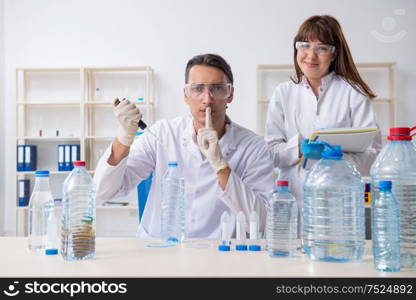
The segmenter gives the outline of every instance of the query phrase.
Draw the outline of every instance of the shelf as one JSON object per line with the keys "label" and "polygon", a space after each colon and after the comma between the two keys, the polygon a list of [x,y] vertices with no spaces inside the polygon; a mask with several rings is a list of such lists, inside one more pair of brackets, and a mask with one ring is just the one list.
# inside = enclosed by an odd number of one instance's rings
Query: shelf
{"label": "shelf", "polygon": [[[112,107],[113,106],[112,102],[108,101],[87,101],[83,103],[89,105],[104,106],[108,106]],[[137,105],[146,107],[147,106],[152,106],[154,105],[153,102],[147,102],[143,100],[141,101],[136,100],[138,101],[131,102]]]}
{"label": "shelf", "polygon": [[111,141],[116,137],[112,136],[87,136],[84,138],[89,139],[102,140],[106,140],[104,141],[109,140]]}
{"label": "shelf", "polygon": [[19,105],[36,106],[46,106],[51,107],[58,106],[56,107],[71,106],[80,106],[81,103],[79,102],[70,101],[66,102],[46,102],[48,101],[42,102],[28,102],[20,101],[15,104]]}
{"label": "shelf", "polygon": [[[49,174],[52,175],[67,175],[72,171],[49,171]],[[17,175],[35,175],[35,171],[19,171],[18,170]]]}
{"label": "shelf", "polygon": [[[138,208],[139,207],[130,205],[122,206],[109,206],[97,205],[96,208],[98,210],[138,210]],[[19,210],[26,211],[28,210],[28,206],[16,206],[16,209]]]}
{"label": "shelf", "polygon": [[81,139],[81,137],[77,137],[71,136],[62,137],[58,136],[59,137],[53,136],[48,136],[34,137],[27,136],[23,137],[17,137],[16,140],[30,140],[49,141],[77,141]]}

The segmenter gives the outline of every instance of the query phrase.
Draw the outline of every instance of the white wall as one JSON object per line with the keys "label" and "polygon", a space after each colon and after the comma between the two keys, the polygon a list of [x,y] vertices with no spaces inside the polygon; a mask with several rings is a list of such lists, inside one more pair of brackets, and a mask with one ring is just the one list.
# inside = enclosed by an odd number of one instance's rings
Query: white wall
{"label": "white wall", "polygon": [[[187,60],[197,54],[211,52],[222,54],[231,65],[235,76],[235,98],[229,109],[229,113],[233,120],[255,131],[256,64],[284,64],[292,62],[291,40],[302,21],[313,14],[332,14],[341,22],[356,62],[396,61],[398,65],[400,109],[399,113],[400,125],[415,125],[416,106],[413,101],[416,97],[416,62],[413,55],[416,38],[416,1],[410,0],[318,0],[287,1],[267,0],[147,0],[143,1],[133,0],[75,0],[71,1],[57,0],[5,0],[5,56],[6,94],[5,138],[8,145],[14,145],[15,128],[13,98],[14,70],[18,67],[103,66],[151,65],[156,71],[157,98],[159,102],[156,118],[173,117],[188,111],[184,104],[176,105],[182,101],[181,89],[184,83],[184,70]],[[370,33],[373,29],[390,36],[404,29],[407,34],[397,42],[387,43],[377,39]],[[14,169],[15,148],[10,146],[6,153],[6,160]],[[14,188],[14,178],[6,178],[6,199]],[[11,208],[15,201],[8,198],[8,217],[12,212]],[[394,9],[403,9],[404,15],[394,15]]]}

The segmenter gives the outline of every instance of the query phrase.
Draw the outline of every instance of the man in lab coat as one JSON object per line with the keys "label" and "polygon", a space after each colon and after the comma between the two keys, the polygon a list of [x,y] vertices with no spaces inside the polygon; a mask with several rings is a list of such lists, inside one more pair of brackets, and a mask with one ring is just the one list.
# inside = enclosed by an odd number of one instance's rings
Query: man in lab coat
{"label": "man in lab coat", "polygon": [[274,184],[273,161],[265,141],[254,133],[231,121],[226,113],[227,105],[232,102],[234,93],[232,69],[223,58],[217,55],[207,54],[193,57],[187,64],[185,75],[184,100],[190,109],[190,115],[178,117],[170,120],[160,120],[149,129],[164,143],[164,148],[151,134],[145,133],[135,139],[139,121],[142,116],[138,108],[127,100],[122,101],[113,109],[120,125],[118,133],[112,144],[102,156],[96,169],[95,178],[97,185],[97,201],[106,200],[125,195],[140,182],[153,173],[153,180],[144,212],[138,231],[138,237],[160,237],[161,223],[161,179],[167,168],[169,161],[177,161],[185,180],[185,238],[219,238],[221,233],[220,218],[226,210],[231,217],[231,235],[235,230],[236,215],[241,211],[245,214],[248,226],[250,213],[255,210],[259,216],[260,230],[263,231],[266,217],[266,204],[272,193]]}

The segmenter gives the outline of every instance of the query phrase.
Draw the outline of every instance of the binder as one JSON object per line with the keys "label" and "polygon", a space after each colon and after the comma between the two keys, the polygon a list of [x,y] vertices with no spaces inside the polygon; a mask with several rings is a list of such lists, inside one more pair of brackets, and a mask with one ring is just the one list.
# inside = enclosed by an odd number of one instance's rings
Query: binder
{"label": "binder", "polygon": [[19,191],[18,206],[27,206],[29,202],[30,192],[30,180],[28,179],[24,179],[22,180],[18,180]]}
{"label": "binder", "polygon": [[24,170],[27,171],[35,171],[37,168],[37,146],[35,145],[25,145],[24,162]]}
{"label": "binder", "polygon": [[66,171],[70,171],[71,169],[71,145],[69,144],[67,144],[63,146],[65,146],[64,155],[64,170]]}
{"label": "binder", "polygon": [[76,144],[72,144],[74,145],[71,145],[71,171],[74,167],[74,165],[73,163],[78,160],[80,160],[80,146]]}
{"label": "binder", "polygon": [[65,149],[65,145],[61,144],[59,145],[58,146],[58,171],[65,171],[64,159]]}
{"label": "binder", "polygon": [[23,148],[26,146],[22,145],[17,145],[17,171],[23,171],[25,170],[24,161],[24,153],[25,149]]}
{"label": "binder", "polygon": [[[343,152],[349,152],[358,153],[366,151],[368,147],[372,144],[374,138],[378,131],[378,128],[372,127],[365,127],[361,128],[334,128],[317,130],[312,133],[308,141],[324,141],[332,145],[341,145]],[[309,160],[302,157],[301,161],[303,168],[307,168]]]}

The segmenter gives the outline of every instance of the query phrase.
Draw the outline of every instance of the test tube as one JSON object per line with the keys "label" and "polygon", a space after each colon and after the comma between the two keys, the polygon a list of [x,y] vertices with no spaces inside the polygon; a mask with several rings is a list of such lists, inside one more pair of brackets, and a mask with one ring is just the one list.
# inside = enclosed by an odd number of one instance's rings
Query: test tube
{"label": "test tube", "polygon": [[259,232],[258,228],[259,220],[258,213],[257,215],[256,211],[252,211],[250,215],[250,230],[249,232],[250,236],[249,250],[252,251],[260,251],[261,249],[258,238]]}
{"label": "test tube", "polygon": [[236,250],[239,251],[246,251],[247,249],[246,240],[245,217],[244,213],[241,211],[237,214],[236,231]]}
{"label": "test tube", "polygon": [[230,251],[230,247],[231,241],[230,242],[228,231],[229,233],[229,215],[226,211],[222,214],[221,219],[221,242],[217,249],[220,251]]}

